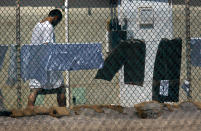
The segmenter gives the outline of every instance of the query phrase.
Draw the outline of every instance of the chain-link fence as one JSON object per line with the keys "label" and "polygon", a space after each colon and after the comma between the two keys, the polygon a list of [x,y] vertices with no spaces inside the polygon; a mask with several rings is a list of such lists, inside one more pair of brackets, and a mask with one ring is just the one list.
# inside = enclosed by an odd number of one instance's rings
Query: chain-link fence
{"label": "chain-link fence", "polygon": [[0,0],[0,7],[0,71],[0,110],[10,110],[18,108],[24,108],[35,105],[48,107],[60,105],[69,107],[72,105],[120,105],[124,107],[133,107],[133,105],[141,102],[155,100],[161,102],[180,102],[188,100],[201,101],[200,78],[201,54],[200,56],[201,44],[201,32],[200,28],[201,24],[201,0],[105,0]]}

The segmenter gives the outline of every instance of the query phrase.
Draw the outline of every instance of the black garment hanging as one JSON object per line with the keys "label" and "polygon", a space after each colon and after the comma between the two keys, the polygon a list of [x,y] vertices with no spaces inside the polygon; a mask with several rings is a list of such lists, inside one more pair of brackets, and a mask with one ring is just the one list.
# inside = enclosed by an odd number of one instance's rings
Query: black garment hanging
{"label": "black garment hanging", "polygon": [[126,40],[127,38],[127,31],[121,30],[113,30],[109,32],[109,48],[110,52],[119,44],[121,40]]}
{"label": "black garment hanging", "polygon": [[124,65],[124,82],[127,84],[131,84],[138,85],[142,86],[144,79],[145,61],[145,57],[146,47],[144,42],[139,40],[131,39],[129,40],[121,41],[114,49],[105,60],[104,63],[103,68],[98,70],[97,75],[96,73],[95,79],[102,79],[106,80],[111,81],[114,76],[120,68]]}
{"label": "black garment hanging", "polygon": [[110,6],[111,12],[111,18],[108,24],[109,24],[108,27],[109,35],[108,33],[109,41],[109,50],[110,52],[119,44],[121,40],[126,40],[127,38],[127,32],[126,30],[122,30],[122,28],[120,24],[119,25],[119,20],[118,20],[116,8],[118,4],[118,0],[110,0],[110,4],[111,8]]}
{"label": "black garment hanging", "polygon": [[[175,38],[177,39],[170,40],[166,39],[162,39],[159,44],[157,53],[154,65],[153,81],[152,92],[153,94],[152,99],[161,102],[178,102],[179,100],[179,86],[180,78],[181,62],[182,42],[183,41],[179,38]],[[166,84],[166,85],[163,84],[165,80]],[[162,88],[166,88],[167,89],[162,89]]]}

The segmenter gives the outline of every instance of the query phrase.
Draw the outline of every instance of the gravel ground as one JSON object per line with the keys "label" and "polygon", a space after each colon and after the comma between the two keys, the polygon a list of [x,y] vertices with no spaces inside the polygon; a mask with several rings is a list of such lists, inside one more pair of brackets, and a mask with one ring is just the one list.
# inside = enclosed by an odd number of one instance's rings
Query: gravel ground
{"label": "gravel ground", "polygon": [[142,131],[146,130],[148,131],[152,130],[157,131],[171,131],[173,130],[178,131],[182,130],[183,131],[201,131],[201,111],[196,108],[192,107],[191,108],[187,107],[182,107],[171,112],[167,110],[163,110],[162,114],[159,118],[155,119],[142,119],[137,116],[133,108],[124,108],[124,112],[123,114],[110,109],[104,109],[104,113],[98,113],[91,109],[82,109],[79,115],[73,114],[69,116],[64,116],[60,118],[57,118],[46,115],[40,115],[28,117],[23,117],[15,118],[0,116],[0,131],[58,131],[98,131],[96,130],[103,131],[124,131],[128,130],[130,131],[137,130]]}

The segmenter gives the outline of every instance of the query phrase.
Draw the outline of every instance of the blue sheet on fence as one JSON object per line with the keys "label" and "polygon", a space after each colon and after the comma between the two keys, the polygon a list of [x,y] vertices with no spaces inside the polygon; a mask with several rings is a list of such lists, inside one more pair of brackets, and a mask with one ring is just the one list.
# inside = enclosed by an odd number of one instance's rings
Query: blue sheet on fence
{"label": "blue sheet on fence", "polygon": [[8,46],[4,45],[6,46],[3,45],[0,45],[0,70],[1,72],[2,65],[4,61],[5,55],[8,49]]}
{"label": "blue sheet on fence", "polygon": [[38,45],[23,45],[21,49],[21,68],[22,78],[25,80],[32,79],[36,79],[40,82],[42,83],[46,83],[47,81],[47,71],[63,71],[78,70],[97,69],[102,68],[103,63],[104,61],[102,57],[102,45],[98,43],[92,43],[94,44],[89,43],[91,44],[52,44],[44,45],[45,44]]}
{"label": "blue sheet on fence", "polygon": [[6,82],[6,84],[10,86],[14,86],[17,82],[17,46],[13,44],[9,46],[10,50],[9,57],[9,61],[8,74],[8,78]]}
{"label": "blue sheet on fence", "polygon": [[191,41],[191,62],[193,66],[197,66],[201,67],[201,38],[192,38]]}

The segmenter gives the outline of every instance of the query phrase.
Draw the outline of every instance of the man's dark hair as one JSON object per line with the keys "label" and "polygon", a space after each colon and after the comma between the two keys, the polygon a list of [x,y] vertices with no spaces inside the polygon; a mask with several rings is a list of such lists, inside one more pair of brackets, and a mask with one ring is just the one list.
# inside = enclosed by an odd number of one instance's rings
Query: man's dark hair
{"label": "man's dark hair", "polygon": [[60,10],[56,9],[52,10],[51,10],[49,14],[48,15],[48,16],[53,17],[58,16],[58,21],[61,21],[62,18],[62,14]]}

